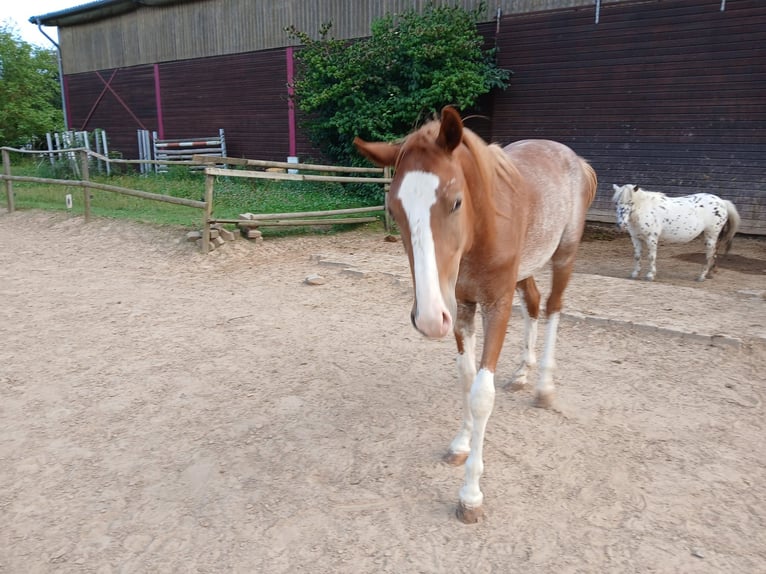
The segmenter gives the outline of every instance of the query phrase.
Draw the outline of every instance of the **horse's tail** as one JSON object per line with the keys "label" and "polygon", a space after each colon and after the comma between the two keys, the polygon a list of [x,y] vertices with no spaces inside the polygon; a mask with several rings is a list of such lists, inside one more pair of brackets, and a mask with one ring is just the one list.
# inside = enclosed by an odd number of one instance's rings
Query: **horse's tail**
{"label": "horse's tail", "polygon": [[598,179],[595,171],[589,163],[583,159],[581,161],[586,178],[587,205],[588,207],[592,204],[597,192]]}
{"label": "horse's tail", "polygon": [[731,201],[723,200],[726,207],[728,216],[727,221],[719,236],[717,243],[717,249],[723,246],[723,253],[728,254],[734,237],[740,227],[741,219],[735,206]]}

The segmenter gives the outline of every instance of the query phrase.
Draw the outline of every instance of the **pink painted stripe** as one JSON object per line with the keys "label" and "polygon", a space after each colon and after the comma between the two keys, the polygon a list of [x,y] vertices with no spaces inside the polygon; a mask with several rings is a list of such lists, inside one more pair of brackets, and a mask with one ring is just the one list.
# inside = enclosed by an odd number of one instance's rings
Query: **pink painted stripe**
{"label": "pink painted stripe", "polygon": [[162,104],[160,84],[160,78],[159,65],[155,63],[154,69],[155,97],[158,129],[157,130],[159,139],[164,139],[164,124],[162,110]]}
{"label": "pink painted stripe", "polygon": [[218,140],[195,141],[175,142],[167,142],[163,143],[157,142],[155,147],[162,148],[169,148],[188,147],[211,146],[220,145],[222,140],[218,139]]}
{"label": "pink painted stripe", "polygon": [[286,52],[287,76],[288,98],[288,122],[289,144],[289,156],[296,156],[296,122],[293,98],[294,94],[293,84],[294,80],[294,47],[287,47]]}

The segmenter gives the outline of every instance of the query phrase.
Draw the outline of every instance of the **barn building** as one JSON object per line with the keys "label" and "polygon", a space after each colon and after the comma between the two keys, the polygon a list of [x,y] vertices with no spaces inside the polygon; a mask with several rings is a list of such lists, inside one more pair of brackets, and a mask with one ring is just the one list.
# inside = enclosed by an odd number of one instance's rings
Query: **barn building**
{"label": "barn building", "polygon": [[[510,89],[491,94],[484,103],[487,117],[470,125],[487,139],[500,143],[540,136],[564,142],[591,161],[599,176],[599,191],[590,216],[594,220],[612,221],[611,183],[634,183],[675,196],[704,190],[735,201],[743,217],[743,232],[766,234],[766,1],[753,0],[500,0],[489,3],[480,32],[499,48],[499,65],[514,71]],[[283,29],[290,25],[315,34],[323,22],[332,21],[336,38],[356,38],[368,35],[372,21],[388,13],[426,5],[426,0],[103,0],[29,18],[31,22],[58,28],[68,124],[72,130],[106,129],[111,147],[130,159],[138,156],[137,129],[156,130],[161,138],[191,138],[226,132],[228,155],[282,161],[289,156],[318,157],[300,128],[288,96],[296,46]],[[480,1],[462,0],[456,3],[472,10]]]}

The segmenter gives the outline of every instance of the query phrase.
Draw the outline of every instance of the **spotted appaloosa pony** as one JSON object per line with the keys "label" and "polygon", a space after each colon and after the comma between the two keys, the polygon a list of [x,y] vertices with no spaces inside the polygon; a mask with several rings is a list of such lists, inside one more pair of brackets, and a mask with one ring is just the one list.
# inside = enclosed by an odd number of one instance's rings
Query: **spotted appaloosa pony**
{"label": "spotted appaloosa pony", "polygon": [[727,254],[740,224],[740,217],[733,203],[712,194],[702,193],[672,198],[662,193],[643,190],[637,185],[627,184],[621,186],[613,185],[618,228],[628,230],[634,247],[634,267],[631,277],[636,278],[640,274],[641,264],[642,243],[647,246],[649,268],[645,279],[652,281],[656,275],[656,255],[658,242],[686,243],[703,234],[706,248],[706,263],[697,279],[702,282],[715,267],[717,254],[722,246]]}
{"label": "spotted appaloosa pony", "polygon": [[[523,387],[528,368],[535,363],[535,344],[540,297],[532,273],[552,261],[552,289],[546,304],[547,325],[536,393],[537,405],[550,407],[553,396],[554,351],[563,293],[570,278],[587,211],[596,191],[596,174],[589,165],[565,145],[545,140],[522,140],[504,148],[488,144],[464,126],[459,113],[451,107],[445,107],[439,120],[431,121],[398,143],[354,141],[359,151],[377,165],[396,167],[387,203],[401,233],[412,272],[415,298],[410,318],[417,330],[427,337],[441,338],[453,332],[457,343],[459,383],[464,402],[462,426],[444,458],[451,464],[465,464],[465,481],[459,495],[458,517],[465,523],[477,522],[482,513],[483,495],[478,484],[483,470],[482,451],[486,425],[494,405],[494,375],[511,312],[515,289],[524,299],[525,351],[511,388]],[[484,341],[478,372],[475,359],[475,312],[479,304],[484,326]]]}

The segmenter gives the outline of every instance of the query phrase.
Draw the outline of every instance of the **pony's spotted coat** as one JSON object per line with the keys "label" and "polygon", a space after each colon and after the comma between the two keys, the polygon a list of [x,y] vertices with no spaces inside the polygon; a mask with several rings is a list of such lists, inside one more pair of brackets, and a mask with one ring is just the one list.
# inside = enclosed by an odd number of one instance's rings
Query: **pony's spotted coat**
{"label": "pony's spotted coat", "polygon": [[649,281],[656,277],[656,253],[659,240],[671,243],[686,243],[703,234],[706,248],[706,263],[698,277],[701,282],[714,270],[717,253],[722,245],[727,253],[740,223],[740,218],[734,204],[713,194],[701,193],[680,197],[671,198],[662,193],[647,191],[633,184],[613,185],[617,224],[619,228],[628,230],[634,247],[634,267],[631,277],[636,278],[640,274],[642,245],[647,247],[649,268],[646,277]]}
{"label": "pony's spotted coat", "polygon": [[[402,234],[412,272],[416,295],[411,314],[413,325],[427,337],[444,337],[452,328],[458,349],[457,369],[463,404],[463,422],[445,457],[450,464],[465,464],[465,480],[459,496],[458,517],[465,522],[475,522],[481,514],[483,496],[479,484],[483,468],[482,452],[485,430],[495,399],[494,375],[510,315],[515,289],[524,297],[525,349],[513,388],[522,387],[535,360],[534,346],[541,299],[532,275],[550,261],[553,269],[551,291],[546,304],[547,322],[544,345],[535,392],[538,406],[549,406],[553,398],[554,351],[563,293],[571,275],[576,251],[582,234],[585,214],[596,192],[596,175],[590,166],[566,146],[547,140],[525,140],[503,148],[487,144],[464,126],[458,113],[449,106],[443,110],[441,120],[430,122],[398,144],[354,140],[360,152],[378,165],[396,167],[387,204]],[[480,307],[483,319],[484,342],[477,370],[476,362],[475,313]]]}

